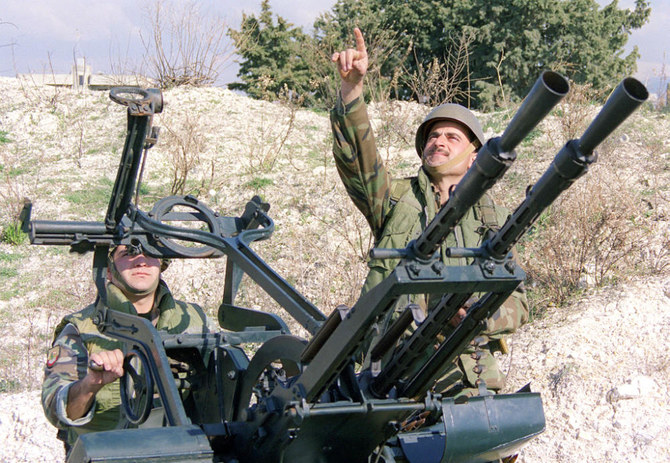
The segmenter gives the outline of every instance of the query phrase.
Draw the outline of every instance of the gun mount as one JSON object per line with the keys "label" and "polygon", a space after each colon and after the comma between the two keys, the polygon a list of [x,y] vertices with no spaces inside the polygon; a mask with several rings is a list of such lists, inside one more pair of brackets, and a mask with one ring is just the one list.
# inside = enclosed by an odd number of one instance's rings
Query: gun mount
{"label": "gun mount", "polygon": [[[254,241],[269,239],[274,229],[268,205],[254,196],[239,217],[223,217],[192,196],[161,199],[148,214],[134,202],[147,152],[156,142],[159,130],[152,126],[153,116],[163,110],[160,91],[129,88],[112,89],[110,98],[128,107],[127,138],[104,223],[31,220],[31,203],[25,205],[21,220],[32,244],[68,245],[74,253],[94,252],[93,267],[99,301],[104,301],[108,247],[123,244],[158,258],[227,258],[223,299],[218,313],[219,333],[170,335],[157,331],[146,319],[100,307],[95,323],[100,331],[123,342],[126,358],[121,385],[122,411],[127,428],[81,435],[68,457],[69,462],[117,461],[322,462],[487,462],[515,454],[521,446],[545,429],[541,396],[526,389],[514,394],[485,394],[459,402],[433,393],[431,389],[441,369],[450,362],[485,328],[485,321],[526,277],[511,255],[511,249],[541,213],[597,159],[592,150],[647,98],[646,88],[631,77],[621,83],[581,139],[569,141],[501,229],[476,249],[452,248],[449,254],[475,258],[471,266],[444,266],[434,252],[471,206],[503,175],[515,159],[514,148],[568,91],[568,82],[556,73],[543,73],[503,136],[487,141],[471,169],[421,236],[405,249],[371,251],[374,258],[402,258],[393,273],[350,308],[340,306],[327,317],[266,264],[250,247]],[[392,326],[372,352],[373,362],[385,355],[391,359],[377,370],[367,368],[357,372],[354,359],[376,321],[391,309],[401,294],[444,293],[440,303],[421,321],[412,315],[411,306]],[[313,337],[308,341],[292,335],[287,325],[279,316],[234,305],[243,273],[249,276]],[[455,329],[447,323],[473,293],[484,293]],[[170,359],[186,359],[191,367],[186,377],[175,377],[170,368]],[[250,359],[242,347],[253,342],[261,345]],[[416,326],[411,336],[400,339],[412,321]]]}

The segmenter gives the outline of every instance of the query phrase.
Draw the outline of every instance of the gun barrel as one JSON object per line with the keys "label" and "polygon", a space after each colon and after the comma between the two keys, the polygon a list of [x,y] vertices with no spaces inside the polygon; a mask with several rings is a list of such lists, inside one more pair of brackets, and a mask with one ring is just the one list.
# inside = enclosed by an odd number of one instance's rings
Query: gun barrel
{"label": "gun barrel", "polygon": [[31,244],[50,245],[66,245],[71,246],[79,244],[80,248],[77,252],[83,252],[90,249],[96,243],[111,243],[114,239],[114,235],[110,234],[104,224],[99,222],[54,221],[46,220],[34,220],[27,223],[28,233],[30,238]]}
{"label": "gun barrel", "polygon": [[483,245],[493,259],[503,259],[511,250],[514,245],[547,207],[566,189],[576,180],[587,172],[589,165],[597,159],[592,153],[594,148],[605,138],[647,98],[648,94],[644,86],[634,79],[627,77],[612,94],[602,109],[580,139],[569,141],[558,153],[549,167],[528,193],[525,199],[514,212],[496,235],[488,242]]}
{"label": "gun barrel", "polygon": [[43,220],[34,220],[30,222],[32,229],[36,235],[57,234],[81,234],[102,235],[106,234],[106,229],[104,223],[98,222],[59,221]]}
{"label": "gun barrel", "polygon": [[557,73],[552,71],[545,71],[537,80],[513,119],[500,137],[500,147],[503,152],[507,152],[513,150],[569,91],[569,83],[564,77]]}
{"label": "gun barrel", "polygon": [[582,153],[589,154],[627,118],[634,111],[647,99],[649,95],[647,90],[641,82],[634,78],[628,77],[621,82],[615,89],[598,115],[590,125],[579,140],[579,148]]}
{"label": "gun barrel", "polygon": [[513,150],[518,144],[548,113],[569,90],[569,85],[566,79],[555,72],[547,71],[540,76],[520,108],[501,137],[491,139],[479,150],[476,160],[451,194],[448,201],[413,244],[413,253],[420,259],[427,260],[436,251],[440,244],[451,232],[464,215],[498,179],[502,177],[515,159],[516,155]]}

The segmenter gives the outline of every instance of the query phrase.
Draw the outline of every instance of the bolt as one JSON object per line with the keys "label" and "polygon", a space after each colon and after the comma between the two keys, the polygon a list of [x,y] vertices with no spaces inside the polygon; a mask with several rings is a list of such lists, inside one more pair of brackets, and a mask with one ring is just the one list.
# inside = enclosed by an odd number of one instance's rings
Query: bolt
{"label": "bolt", "polygon": [[493,273],[496,267],[495,263],[491,261],[487,261],[484,265],[484,270],[491,274]]}

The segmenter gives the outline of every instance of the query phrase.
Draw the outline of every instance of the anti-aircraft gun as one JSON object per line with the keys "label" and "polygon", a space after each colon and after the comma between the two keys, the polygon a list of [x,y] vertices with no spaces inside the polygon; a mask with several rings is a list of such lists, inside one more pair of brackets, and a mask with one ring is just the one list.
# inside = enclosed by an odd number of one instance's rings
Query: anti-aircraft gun
{"label": "anti-aircraft gun", "polygon": [[[526,389],[513,394],[490,394],[480,385],[481,396],[460,400],[440,396],[431,389],[444,368],[485,328],[485,321],[526,278],[512,256],[512,248],[542,212],[596,160],[595,148],[649,96],[643,85],[630,77],[621,82],[582,137],[568,142],[502,227],[477,249],[450,248],[449,255],[470,257],[470,266],[444,266],[435,252],[468,210],[509,169],[516,157],[514,149],[570,89],[566,80],[554,72],[543,72],[502,136],[490,139],[479,151],[478,158],[425,231],[405,249],[373,249],[370,257],[401,259],[393,273],[349,308],[340,306],[327,317],[266,264],[250,247],[252,242],[269,238],[275,228],[267,205],[254,196],[239,217],[223,217],[192,196],[160,199],[149,213],[140,210],[133,198],[137,193],[147,151],[156,141],[158,133],[152,118],[163,110],[161,91],[125,87],[112,89],[109,97],[128,108],[127,137],[104,223],[31,220],[31,203],[23,207],[23,226],[33,244],[68,245],[74,253],[94,252],[93,271],[98,293],[97,329],[124,343],[124,376],[120,379],[123,420],[127,428],[81,435],[68,456],[69,462],[128,461],[302,462],[484,462],[513,457],[520,447],[546,428],[540,395]],[[105,278],[109,246],[120,244],[158,258],[227,258],[223,297],[218,313],[219,332],[201,335],[160,333],[144,318],[105,309]],[[401,294],[444,294],[437,306],[424,317],[408,306],[371,351],[373,368],[357,369],[355,359],[375,323],[393,308]],[[248,275],[312,336],[308,341],[292,335],[281,316],[234,305],[243,273]],[[467,309],[465,319],[454,328],[448,322],[474,293],[485,294]],[[177,376],[172,373],[170,359],[189,366]],[[250,359],[242,347],[253,342],[261,345]],[[412,324],[412,335],[404,335]]]}

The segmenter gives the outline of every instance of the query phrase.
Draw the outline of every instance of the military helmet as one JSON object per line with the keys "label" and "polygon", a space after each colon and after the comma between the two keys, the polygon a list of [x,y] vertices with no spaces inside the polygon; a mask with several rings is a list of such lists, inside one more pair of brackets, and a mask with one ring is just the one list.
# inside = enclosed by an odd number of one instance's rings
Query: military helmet
{"label": "military helmet", "polygon": [[467,127],[481,144],[484,145],[485,139],[480,123],[471,111],[461,105],[451,103],[447,103],[436,107],[427,115],[423,122],[419,127],[416,134],[415,143],[417,153],[421,158],[426,142],[427,135],[431,125],[435,122],[442,120],[453,120]]}

